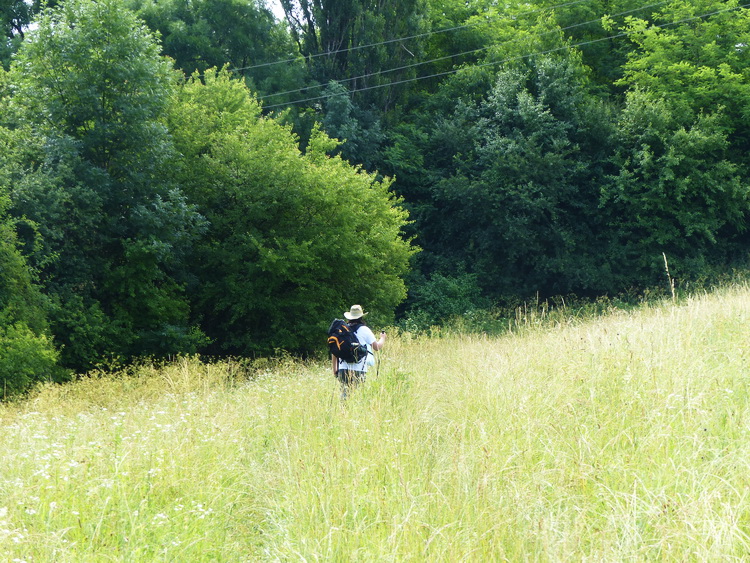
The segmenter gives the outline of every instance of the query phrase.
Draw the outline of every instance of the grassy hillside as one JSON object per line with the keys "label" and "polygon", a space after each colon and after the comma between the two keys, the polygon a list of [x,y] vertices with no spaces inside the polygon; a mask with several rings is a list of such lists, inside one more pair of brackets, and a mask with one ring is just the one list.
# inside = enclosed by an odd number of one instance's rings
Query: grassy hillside
{"label": "grassy hillside", "polygon": [[735,286],[710,295],[595,319],[523,319],[512,333],[498,338],[435,335],[429,338],[391,338],[376,375],[343,406],[326,366],[282,361],[248,379],[238,364],[205,365],[186,359],[161,370],[146,368],[114,378],[83,378],[69,385],[45,388],[23,403],[0,406],[0,559],[35,561],[230,561],[283,560],[368,561],[627,560],[739,560],[750,555],[750,418],[748,394],[750,327],[750,289]]}

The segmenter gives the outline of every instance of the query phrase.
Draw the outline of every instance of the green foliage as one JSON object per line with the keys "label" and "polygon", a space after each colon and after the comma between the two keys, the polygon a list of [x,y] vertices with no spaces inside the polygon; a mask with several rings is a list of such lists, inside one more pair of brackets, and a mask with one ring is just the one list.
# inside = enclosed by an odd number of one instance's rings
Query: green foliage
{"label": "green foliage", "polygon": [[[625,66],[625,75],[621,82],[629,86],[639,86],[662,98],[669,93],[670,103],[681,112],[714,111],[720,107],[729,108],[745,104],[747,96],[747,76],[743,76],[750,63],[745,55],[747,42],[750,37],[748,26],[750,10],[737,7],[737,3],[730,0],[695,3],[682,1],[671,3],[654,16],[654,23],[679,22],[683,24],[658,27],[645,20],[634,18],[628,21],[625,30],[636,48],[631,51]],[[709,17],[700,17],[708,12]]]}
{"label": "green foliage", "polygon": [[5,324],[0,316],[0,398],[4,399],[12,395],[26,391],[36,382],[43,381],[55,381],[59,379],[61,373],[57,365],[58,359],[58,354],[47,336],[34,334],[24,323]]}
{"label": "green foliage", "polygon": [[707,273],[711,263],[726,263],[732,237],[744,232],[750,208],[750,192],[739,174],[738,166],[727,159],[728,140],[717,116],[700,116],[689,126],[680,125],[684,117],[670,111],[668,102],[635,90],[630,96],[620,124],[617,147],[614,157],[617,173],[602,191],[602,202],[617,235],[623,256],[623,265],[627,265],[635,279],[657,280],[663,268],[662,251],[667,254],[681,276],[692,277]]}
{"label": "green foliage", "polygon": [[[439,0],[329,2],[281,0],[288,21],[277,23],[266,5],[258,0],[71,0],[51,3],[33,25],[37,2],[6,2],[0,10],[6,39],[3,60],[25,39],[9,73],[0,72],[0,183],[10,217],[2,218],[6,325],[24,324],[38,337],[49,328],[65,365],[86,370],[98,361],[197,351],[210,336],[214,353],[259,354],[278,346],[301,352],[317,348],[323,324],[357,300],[388,322],[410,283],[408,302],[398,311],[426,323],[533,296],[616,294],[663,283],[663,255],[668,256],[673,276],[686,282],[747,264],[750,165],[749,10],[733,0],[683,1],[647,6],[624,0],[564,4]],[[197,73],[185,85],[166,53],[181,71]],[[409,267],[413,241],[425,250]],[[282,112],[283,102],[307,98]]]}
{"label": "green foliage", "polygon": [[659,2],[655,3],[642,2],[635,0],[592,0],[590,1],[559,4],[553,1],[541,3],[551,12],[551,19],[555,22],[569,43],[577,45],[585,65],[591,69],[592,79],[604,92],[621,93],[615,82],[623,76],[623,66],[632,47],[628,39],[617,33],[612,33],[612,26],[623,25],[626,20],[633,17],[647,19],[664,4]]}
{"label": "green foliage", "polygon": [[31,271],[25,259],[19,251],[15,220],[7,213],[11,203],[9,196],[8,151],[7,137],[9,132],[0,125],[0,325],[20,322],[27,325],[39,335],[47,329],[47,322],[43,298],[34,282]]}
{"label": "green foliage", "polygon": [[334,151],[352,164],[361,164],[366,170],[372,170],[374,161],[377,157],[380,144],[383,139],[380,123],[372,111],[364,111],[357,107],[351,99],[346,88],[336,82],[331,82],[324,91],[325,99],[325,109],[322,124],[325,131],[329,136],[341,140],[341,145]]}
{"label": "green foliage", "polygon": [[39,12],[43,4],[55,4],[57,0],[48,0],[44,2],[37,0],[4,0],[0,5],[0,68],[8,68],[12,54],[16,52],[19,46],[24,39],[35,14]]}
{"label": "green foliage", "polygon": [[466,274],[454,276],[446,276],[436,273],[426,279],[416,280],[409,296],[409,305],[404,315],[406,319],[405,324],[410,328],[426,329],[432,326],[441,325],[456,317],[464,316],[475,311],[487,308],[490,304],[488,300],[482,296],[482,292],[476,274]]}
{"label": "green foliage", "polygon": [[16,247],[16,237],[11,223],[3,218],[4,213],[0,207],[0,322],[8,323],[23,322],[38,333],[42,333],[47,327],[45,311],[42,297],[37,288],[32,281],[31,274],[24,259]]}
{"label": "green foliage", "polygon": [[[475,274],[486,295],[498,298],[509,295],[550,294],[603,288],[610,283],[603,269],[605,240],[597,210],[601,172],[595,164],[607,150],[611,129],[607,128],[608,113],[605,108],[592,102],[586,93],[587,83],[584,71],[575,59],[538,59],[527,71],[509,69],[499,72],[492,90],[480,102],[459,103],[451,118],[438,122],[426,147],[436,149],[424,160],[437,165],[429,205],[424,216],[417,215],[425,224],[420,242],[431,252],[449,259],[440,268],[464,268]],[[439,230],[426,225],[441,225]]]}
{"label": "green foliage", "polygon": [[[9,141],[13,212],[25,227],[22,237],[32,267],[38,271],[53,304],[51,326],[57,342],[61,343],[64,364],[85,370],[100,358],[195,351],[194,333],[187,323],[189,312],[180,277],[185,253],[201,221],[176,186],[165,181],[165,167],[173,149],[165,127],[159,121],[173,87],[170,63],[160,57],[153,35],[118,1],[91,2],[85,0],[68,2],[43,14],[35,31],[21,49],[11,73],[14,132]],[[96,339],[79,337],[94,332]]]}
{"label": "green foliage", "polygon": [[313,132],[306,154],[301,154],[291,133],[273,120],[261,117],[261,109],[244,85],[223,72],[206,74],[205,83],[193,78],[180,90],[168,120],[182,158],[175,167],[178,181],[211,225],[191,260],[197,285],[191,290],[195,311],[206,333],[216,342],[215,350],[237,354],[266,353],[278,347],[294,350],[318,349],[321,335],[330,320],[354,302],[360,302],[386,320],[406,294],[403,279],[413,250],[400,236],[407,217],[388,190],[389,184],[361,171],[339,158],[326,155],[338,145],[319,130]]}
{"label": "green foliage", "polygon": [[690,128],[700,115],[716,115],[716,125],[727,134],[729,158],[748,168],[747,146],[750,138],[750,59],[747,54],[750,41],[750,10],[731,1],[690,2],[682,1],[671,3],[654,16],[654,23],[669,24],[663,27],[657,27],[642,19],[631,19],[624,28],[636,48],[630,51],[620,84],[644,90],[655,99],[664,100],[681,125]]}
{"label": "green foliage", "polygon": [[[152,30],[157,31],[161,34],[163,53],[174,59],[175,65],[188,76],[196,71],[203,72],[212,67],[220,68],[226,65],[261,93],[269,93],[294,89],[303,86],[306,77],[301,57],[296,64],[271,65],[265,64],[280,60],[293,59],[298,56],[294,44],[282,24],[276,22],[270,10],[262,2],[243,0],[197,0],[190,2],[178,0],[129,0],[128,3]],[[283,102],[283,98],[273,97],[273,103]]]}
{"label": "green foliage", "polygon": [[628,19],[624,29],[635,46],[629,53],[620,84],[630,87],[619,123],[616,147],[612,160],[616,170],[602,192],[602,203],[616,237],[622,264],[629,268],[633,280],[656,280],[663,266],[662,251],[668,255],[676,275],[690,279],[713,274],[746,255],[746,229],[750,200],[746,177],[748,170],[747,145],[749,137],[750,63],[745,55],[750,13],[733,2],[675,2],[653,14],[653,23],[668,24],[660,28],[641,18]]}
{"label": "green foliage", "polygon": [[[561,6],[548,19],[541,10],[534,15],[522,6],[505,6],[509,13],[520,12],[514,20],[478,4],[471,6],[482,16],[460,11],[453,4],[442,2],[441,13],[462,14],[476,35],[488,28],[507,41],[482,40],[486,63],[506,59],[510,63],[492,80],[488,67],[468,66],[444,81],[429,101],[389,131],[381,168],[396,177],[395,190],[403,195],[415,221],[414,232],[425,251],[418,264],[424,279],[437,272],[452,276],[467,271],[477,274],[485,296],[496,298],[573,293],[590,296],[661,283],[665,251],[678,277],[689,280],[712,275],[731,264],[744,262],[747,234],[747,60],[743,55],[747,42],[747,14],[731,3],[672,4],[658,12],[624,2],[606,7],[611,14],[633,10],[624,24],[622,15],[606,20],[605,28],[589,25],[561,29],[577,14],[574,23],[584,21],[603,6]],[[582,55],[528,58],[529,52],[558,48],[568,40],[595,39],[612,30],[616,18],[627,29],[629,40],[617,38],[612,55],[582,47]],[[602,96],[596,82],[622,76],[622,80],[607,83],[610,91],[629,86],[622,109]],[[604,60],[626,61],[625,47],[630,51],[624,68],[588,68],[581,63],[604,64]],[[646,20],[653,12],[654,21],[683,23],[662,28],[650,27]],[[417,281],[409,295],[418,296],[423,281]]]}
{"label": "green foliage", "polygon": [[0,181],[0,399],[25,391],[36,381],[56,379],[63,375],[57,366],[58,355],[52,343],[45,333],[46,319],[41,295],[32,281],[31,274],[23,258],[16,248],[16,239],[11,220],[6,213],[7,199],[4,195],[5,187]]}
{"label": "green foliage", "polygon": [[51,136],[72,138],[78,143],[81,156],[93,165],[104,170],[116,180],[128,180],[121,198],[130,198],[138,188],[148,189],[149,174],[154,174],[152,162],[161,158],[169,149],[163,128],[156,119],[163,109],[170,91],[172,77],[170,64],[159,56],[158,46],[148,29],[117,2],[92,2],[81,0],[66,3],[57,9],[46,11],[38,21],[38,27],[19,54],[14,70],[14,80],[18,93],[16,100],[29,118]]}
{"label": "green foliage", "polygon": [[336,0],[328,2],[309,0],[280,0],[288,21],[292,35],[298,44],[300,53],[309,60],[311,76],[320,84],[327,84],[331,80],[345,80],[351,90],[368,90],[359,95],[361,107],[366,108],[372,104],[386,111],[411,88],[408,84],[384,87],[398,81],[405,81],[416,75],[411,63],[422,56],[424,42],[422,38],[428,24],[424,16],[426,9],[424,0],[388,0],[384,1],[360,0]]}

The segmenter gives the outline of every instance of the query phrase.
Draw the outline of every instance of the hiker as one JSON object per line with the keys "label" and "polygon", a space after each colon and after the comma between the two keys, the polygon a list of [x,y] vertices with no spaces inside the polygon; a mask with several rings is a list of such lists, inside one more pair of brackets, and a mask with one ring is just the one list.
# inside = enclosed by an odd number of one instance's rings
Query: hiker
{"label": "hiker", "polygon": [[[356,363],[349,363],[331,354],[333,375],[341,382],[341,396],[342,400],[346,399],[349,391],[354,389],[358,385],[364,382],[368,366],[374,364],[372,352]],[[359,343],[367,346],[370,352],[381,350],[385,344],[386,336],[385,331],[381,331],[380,338],[376,339],[374,333],[365,323],[363,319],[368,313],[363,312],[361,305],[353,305],[348,312],[344,312],[344,316],[348,322],[349,326],[356,336]]]}

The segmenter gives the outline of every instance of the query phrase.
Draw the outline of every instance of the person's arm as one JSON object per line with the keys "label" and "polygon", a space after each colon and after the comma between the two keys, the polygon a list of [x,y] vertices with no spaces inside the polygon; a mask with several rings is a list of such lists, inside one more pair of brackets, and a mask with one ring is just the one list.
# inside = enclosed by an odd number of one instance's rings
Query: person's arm
{"label": "person's arm", "polygon": [[332,354],[331,353],[332,367],[333,375],[336,376],[338,371],[338,358]]}
{"label": "person's arm", "polygon": [[385,345],[386,335],[385,331],[381,331],[380,336],[381,337],[372,344],[373,350],[377,351],[381,350],[384,346]]}

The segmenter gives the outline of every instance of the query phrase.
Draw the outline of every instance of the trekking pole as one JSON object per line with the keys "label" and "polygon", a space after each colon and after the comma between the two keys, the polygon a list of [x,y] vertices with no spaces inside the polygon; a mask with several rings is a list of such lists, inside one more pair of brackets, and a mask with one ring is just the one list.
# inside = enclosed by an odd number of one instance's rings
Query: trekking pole
{"label": "trekking pole", "polygon": [[[382,353],[382,351],[381,350],[377,357],[376,362],[376,378],[380,379],[379,378],[380,361],[381,362],[380,356]],[[381,334],[384,334],[385,331],[381,331]]]}

